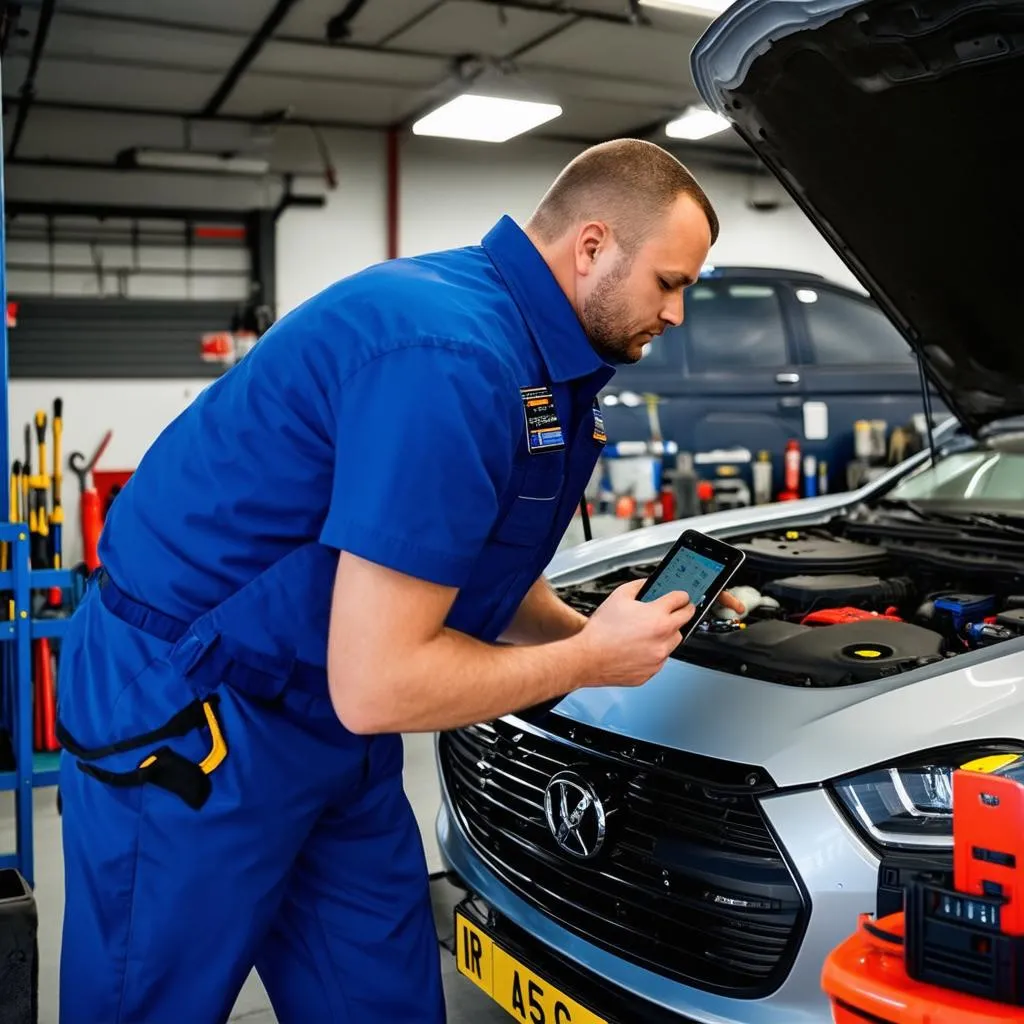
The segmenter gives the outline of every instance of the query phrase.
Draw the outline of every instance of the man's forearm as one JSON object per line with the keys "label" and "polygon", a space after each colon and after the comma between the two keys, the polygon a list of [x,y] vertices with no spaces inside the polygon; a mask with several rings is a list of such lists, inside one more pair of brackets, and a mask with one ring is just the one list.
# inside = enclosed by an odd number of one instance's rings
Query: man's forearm
{"label": "man's forearm", "polygon": [[588,677],[590,658],[581,638],[576,637],[536,646],[492,646],[447,628],[433,640],[404,655],[375,687],[377,698],[369,702],[364,699],[356,710],[344,707],[344,679],[331,686],[338,715],[352,731],[371,733],[440,731],[488,720],[561,696],[591,681]]}
{"label": "man's forearm", "polygon": [[519,607],[511,623],[501,637],[503,641],[516,644],[542,644],[568,638],[580,632],[586,623],[587,618],[560,599],[542,576],[535,582]]}

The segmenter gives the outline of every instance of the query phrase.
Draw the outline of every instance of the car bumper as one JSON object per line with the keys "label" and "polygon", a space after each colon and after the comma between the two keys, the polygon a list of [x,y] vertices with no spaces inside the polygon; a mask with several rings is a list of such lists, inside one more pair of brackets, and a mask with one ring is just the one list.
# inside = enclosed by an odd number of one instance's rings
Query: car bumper
{"label": "car bumper", "polygon": [[679,983],[624,960],[565,929],[499,881],[471,846],[442,786],[442,804],[437,821],[437,836],[445,864],[477,902],[477,911],[489,915],[488,930],[495,940],[550,982],[610,1021],[679,1024],[832,1024],[831,1009],[819,983],[825,955],[856,930],[858,914],[875,910],[879,859],[859,839],[821,789],[779,794],[763,801],[765,812],[809,899],[811,913],[800,950],[785,981],[772,995],[757,1000],[728,998]]}

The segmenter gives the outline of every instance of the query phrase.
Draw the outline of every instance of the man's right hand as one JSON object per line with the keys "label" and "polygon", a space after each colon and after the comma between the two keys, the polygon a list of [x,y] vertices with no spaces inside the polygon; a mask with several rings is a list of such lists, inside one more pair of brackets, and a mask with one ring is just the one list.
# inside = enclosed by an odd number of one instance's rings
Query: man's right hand
{"label": "man's right hand", "polygon": [[570,642],[576,643],[584,650],[588,671],[584,685],[601,686],[607,685],[640,686],[658,672],[682,640],[680,630],[694,615],[696,609],[685,592],[671,592],[651,602],[636,601],[636,596],[645,581],[637,580],[617,587],[593,614],[584,629]]}

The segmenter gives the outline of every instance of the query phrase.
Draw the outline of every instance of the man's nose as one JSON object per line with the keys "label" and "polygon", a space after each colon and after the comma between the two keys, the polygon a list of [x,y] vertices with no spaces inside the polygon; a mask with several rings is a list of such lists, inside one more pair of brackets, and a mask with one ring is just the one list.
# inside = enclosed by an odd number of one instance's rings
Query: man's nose
{"label": "man's nose", "polygon": [[678,294],[671,297],[666,303],[661,312],[660,317],[663,321],[672,326],[679,326],[683,321],[684,317],[683,302],[683,298],[682,294]]}

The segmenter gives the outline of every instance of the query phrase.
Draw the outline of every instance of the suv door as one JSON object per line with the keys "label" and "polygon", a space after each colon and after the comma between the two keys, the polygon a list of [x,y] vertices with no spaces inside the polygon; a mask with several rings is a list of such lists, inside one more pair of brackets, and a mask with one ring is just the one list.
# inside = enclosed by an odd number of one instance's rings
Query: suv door
{"label": "suv door", "polygon": [[[919,370],[912,349],[896,328],[870,299],[824,284],[797,284],[793,287],[791,300],[805,359],[804,380],[806,401],[823,403],[827,409],[828,437],[822,440],[804,440],[805,450],[829,462],[831,489],[845,486],[845,464],[854,457],[854,425],[857,420],[885,420],[889,431],[908,422],[922,410]],[[938,416],[944,411],[940,400],[932,399]]]}

